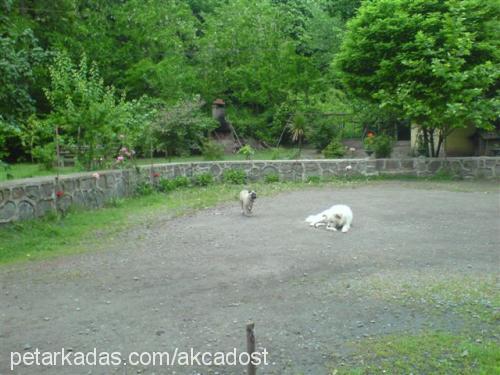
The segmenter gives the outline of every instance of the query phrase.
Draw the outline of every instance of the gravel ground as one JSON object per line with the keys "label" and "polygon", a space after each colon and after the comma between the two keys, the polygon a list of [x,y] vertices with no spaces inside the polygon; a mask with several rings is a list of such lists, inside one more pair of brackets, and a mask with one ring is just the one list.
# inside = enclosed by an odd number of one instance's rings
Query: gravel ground
{"label": "gravel ground", "polygon": [[[38,262],[0,267],[0,374],[8,374],[10,351],[56,351],[62,348],[75,352],[102,351],[130,352],[188,350],[192,347],[197,351],[245,350],[245,322],[255,321],[257,348],[267,348],[270,364],[259,368],[259,374],[324,374],[333,360],[347,352],[346,343],[387,333],[414,332],[429,326],[452,330],[460,328],[463,323],[458,315],[433,315],[379,298],[371,289],[370,280],[379,275],[398,282],[400,275],[458,274],[469,275],[494,275],[499,264],[499,196],[498,189],[478,184],[466,192],[457,190],[458,182],[423,188],[418,184],[392,182],[349,188],[318,188],[257,199],[252,217],[242,217],[236,202],[172,220],[159,216],[152,224],[139,226],[101,245],[102,250]],[[244,367],[163,367],[122,365],[113,367],[17,367],[15,374],[243,374]],[[354,212],[354,227],[346,234],[311,228],[303,221],[307,215],[321,211],[335,203],[349,204]],[[350,293],[351,282],[358,286],[357,293]],[[365,289],[365,297],[359,295],[359,285]]]}

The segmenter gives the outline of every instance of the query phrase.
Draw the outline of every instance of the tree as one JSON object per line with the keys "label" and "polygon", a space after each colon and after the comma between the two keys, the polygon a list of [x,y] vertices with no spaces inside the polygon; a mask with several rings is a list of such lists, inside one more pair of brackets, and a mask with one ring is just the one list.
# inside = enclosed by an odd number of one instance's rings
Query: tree
{"label": "tree", "polygon": [[40,46],[31,29],[22,24],[14,22],[10,17],[2,15],[0,19],[0,158],[7,156],[12,150],[12,144],[19,146],[20,124],[36,111],[35,100],[33,96],[33,86],[36,75],[35,71],[46,57],[46,53]]}
{"label": "tree", "polygon": [[175,104],[167,107],[160,110],[156,119],[152,127],[152,140],[154,148],[164,152],[167,156],[189,154],[194,151],[201,151],[202,145],[211,131],[215,129],[218,125],[212,118],[203,113],[202,108],[205,104],[198,95],[193,98],[182,100]]}
{"label": "tree", "polygon": [[130,148],[134,147],[148,125],[147,110],[140,101],[126,101],[124,97],[117,98],[113,87],[105,85],[95,64],[89,64],[85,55],[76,67],[66,53],[59,53],[50,69],[51,86],[44,91],[53,110],[45,120],[53,129],[57,129],[61,136],[61,142],[73,149],[77,156],[77,160],[87,169],[104,166],[112,161],[122,147]]}
{"label": "tree", "polygon": [[[497,90],[499,79],[499,57],[498,18],[500,14],[500,2],[493,0],[374,0],[363,3],[356,17],[349,22],[347,34],[336,61],[344,82],[350,91],[358,97],[377,103],[380,107],[394,109],[421,127],[430,156],[437,156],[447,135],[455,129],[472,124],[479,128],[489,128],[498,114],[499,104]],[[438,143],[434,146],[434,137],[437,133]]]}

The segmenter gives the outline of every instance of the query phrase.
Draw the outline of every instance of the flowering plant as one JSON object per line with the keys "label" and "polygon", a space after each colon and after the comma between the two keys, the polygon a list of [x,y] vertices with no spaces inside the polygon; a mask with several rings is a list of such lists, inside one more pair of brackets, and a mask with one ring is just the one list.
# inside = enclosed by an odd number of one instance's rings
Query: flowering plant
{"label": "flowering plant", "polygon": [[374,132],[370,131],[368,131],[364,140],[364,149],[367,151],[373,151],[373,148],[376,136]]}
{"label": "flowering plant", "polygon": [[385,134],[376,135],[372,132],[368,132],[364,142],[365,151],[370,154],[375,153],[375,158],[386,158],[390,157],[393,149],[394,143],[394,139],[391,137]]}

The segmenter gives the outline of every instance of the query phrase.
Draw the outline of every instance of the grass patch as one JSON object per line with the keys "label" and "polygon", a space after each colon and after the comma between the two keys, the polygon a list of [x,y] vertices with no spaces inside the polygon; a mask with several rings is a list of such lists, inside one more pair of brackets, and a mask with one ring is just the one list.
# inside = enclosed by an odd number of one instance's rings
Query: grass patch
{"label": "grass patch", "polygon": [[17,163],[15,164],[10,164],[5,168],[0,168],[0,181],[29,178],[33,177],[48,176],[53,176],[59,174],[66,174],[75,173],[80,171],[77,167],[73,167],[55,168],[51,170],[44,169],[41,165],[37,164],[27,163]]}
{"label": "grass patch", "polygon": [[381,276],[375,276],[358,281],[354,280],[350,282],[351,286],[351,291],[361,298],[365,297],[368,291],[370,297],[407,307],[415,308],[427,313],[437,313],[444,314],[450,312],[458,314],[469,323],[483,322],[498,325],[500,321],[500,289],[499,280],[496,275],[473,275],[467,276],[459,274],[449,274],[441,275],[432,270],[426,273],[404,274],[397,273]]}
{"label": "grass patch", "polygon": [[415,335],[390,335],[370,342],[366,341],[355,345],[354,353],[348,360],[349,366],[334,366],[330,373],[338,375],[385,374],[482,374],[487,375],[500,373],[500,350],[497,342],[491,340],[477,341],[461,335],[453,335],[441,332],[431,331]]}

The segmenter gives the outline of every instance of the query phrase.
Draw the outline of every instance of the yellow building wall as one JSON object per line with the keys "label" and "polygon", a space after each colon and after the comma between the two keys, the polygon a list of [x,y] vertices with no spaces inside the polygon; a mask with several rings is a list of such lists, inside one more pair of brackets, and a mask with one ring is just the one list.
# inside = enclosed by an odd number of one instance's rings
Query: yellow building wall
{"label": "yellow building wall", "polygon": [[[473,135],[476,129],[472,124],[466,128],[456,129],[449,135],[445,141],[444,149],[447,156],[473,156],[475,153],[475,143],[468,138]],[[418,133],[418,125],[412,125],[411,132],[411,146],[412,150],[416,150],[416,146]],[[435,136],[435,145],[437,145],[439,137]]]}
{"label": "yellow building wall", "polygon": [[474,126],[470,125],[470,126],[466,128],[462,128],[453,130],[451,134],[447,137],[445,145],[446,155],[449,156],[474,156],[475,152],[475,146],[473,141],[468,138],[475,133],[476,129]]}

